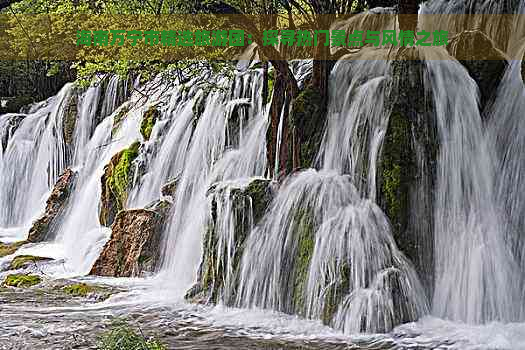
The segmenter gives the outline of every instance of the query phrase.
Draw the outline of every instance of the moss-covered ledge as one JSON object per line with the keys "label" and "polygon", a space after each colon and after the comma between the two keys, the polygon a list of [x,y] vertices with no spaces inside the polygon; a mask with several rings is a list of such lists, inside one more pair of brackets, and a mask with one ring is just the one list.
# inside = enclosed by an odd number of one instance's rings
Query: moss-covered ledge
{"label": "moss-covered ledge", "polygon": [[99,219],[101,224],[108,227],[112,224],[117,213],[125,208],[129,190],[133,179],[133,169],[132,162],[138,157],[140,142],[135,142],[130,146],[114,155],[104,169],[104,173],[101,179],[102,190],[100,210],[99,211]]}
{"label": "moss-covered ledge", "polygon": [[28,288],[38,284],[42,281],[41,277],[36,275],[22,274],[11,274],[7,275],[3,282],[3,286],[7,287]]}
{"label": "moss-covered ledge", "polygon": [[160,119],[160,112],[156,106],[151,106],[144,114],[141,125],[140,130],[141,133],[145,140],[149,140],[153,128],[157,120]]}

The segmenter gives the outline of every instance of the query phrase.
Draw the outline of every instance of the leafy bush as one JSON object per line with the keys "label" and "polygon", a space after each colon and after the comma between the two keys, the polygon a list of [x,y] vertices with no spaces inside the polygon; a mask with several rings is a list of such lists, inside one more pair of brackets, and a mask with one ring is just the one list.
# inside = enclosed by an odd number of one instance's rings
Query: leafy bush
{"label": "leafy bush", "polygon": [[167,348],[157,339],[145,337],[140,330],[138,332],[125,322],[119,321],[111,325],[113,326],[100,337],[97,347],[100,350],[166,350]]}

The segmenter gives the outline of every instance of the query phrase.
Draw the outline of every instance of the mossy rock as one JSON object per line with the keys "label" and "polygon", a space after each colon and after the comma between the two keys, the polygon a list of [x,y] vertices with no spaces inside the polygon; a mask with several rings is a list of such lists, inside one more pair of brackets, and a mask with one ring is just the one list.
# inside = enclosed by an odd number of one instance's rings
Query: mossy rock
{"label": "mossy rock", "polygon": [[[322,139],[326,113],[325,102],[320,91],[315,87],[310,85],[300,92],[293,103],[292,109],[289,117],[291,128],[296,130],[297,147],[299,147],[299,167],[304,168],[312,167],[314,161],[319,149]],[[289,171],[292,169],[292,165],[288,164]]]}
{"label": "mossy rock", "polygon": [[315,236],[314,219],[311,211],[307,209],[300,209],[295,213],[294,220],[294,236],[296,237],[297,245],[294,258],[293,279],[293,311],[304,316],[306,309],[306,305],[305,294],[310,263],[313,254],[315,242]]}
{"label": "mossy rock", "polygon": [[145,140],[149,140],[153,127],[158,119],[160,118],[160,112],[157,108],[156,106],[151,106],[145,113],[142,121],[140,131]]}
{"label": "mossy rock", "polygon": [[104,169],[104,174],[101,179],[102,187],[101,205],[99,215],[100,223],[105,226],[109,227],[112,223],[117,213],[124,209],[133,176],[133,171],[132,162],[138,157],[140,143],[135,141],[129,148],[125,149],[113,156],[110,162]]}
{"label": "mossy rock", "polygon": [[129,111],[130,111],[130,107],[127,105],[123,105],[119,110],[117,114],[114,117],[113,121],[113,125],[111,135],[114,136],[118,131],[123,121],[126,117]]}
{"label": "mossy rock", "polygon": [[22,288],[27,288],[38,284],[42,281],[40,277],[35,275],[19,274],[9,274],[4,280],[3,284],[4,286]]}
{"label": "mossy rock", "polygon": [[77,119],[78,113],[78,96],[77,91],[73,90],[70,96],[64,111],[63,122],[63,134],[64,140],[67,145],[71,145],[73,142],[73,137]]}
{"label": "mossy rock", "polygon": [[63,287],[62,290],[65,293],[74,296],[86,297],[89,294],[95,291],[95,288],[87,284],[83,283],[76,283],[78,284],[74,284]]}
{"label": "mossy rock", "polygon": [[28,255],[20,255],[18,256],[17,256],[12,260],[10,264],[9,269],[14,270],[20,269],[30,264],[35,264],[38,262],[46,261],[50,261],[54,259],[52,259],[47,257],[43,257]]}
{"label": "mossy rock", "polygon": [[[219,184],[212,185],[206,195],[211,196],[210,219],[203,240],[202,260],[199,268],[197,282],[187,293],[185,297],[189,301],[205,304],[223,302],[228,305],[232,305],[235,299],[235,293],[238,288],[240,263],[251,227],[250,223],[257,225],[262,218],[273,197],[272,184],[271,180],[265,179],[253,179],[247,186],[235,187],[229,187],[229,199],[233,213],[234,221],[234,233],[232,249],[236,252],[230,256],[220,256],[219,247],[219,235],[216,225],[218,221],[217,212],[218,200],[222,200],[226,188],[218,186]],[[225,286],[225,272],[227,268],[232,270],[231,281],[231,294],[228,300],[224,300],[223,291]],[[246,209],[251,206],[253,217],[248,219]]]}
{"label": "mossy rock", "polygon": [[0,243],[0,257],[3,257],[15,253],[17,249],[21,246],[27,242],[25,241],[20,241],[22,242],[18,242],[9,244]]}

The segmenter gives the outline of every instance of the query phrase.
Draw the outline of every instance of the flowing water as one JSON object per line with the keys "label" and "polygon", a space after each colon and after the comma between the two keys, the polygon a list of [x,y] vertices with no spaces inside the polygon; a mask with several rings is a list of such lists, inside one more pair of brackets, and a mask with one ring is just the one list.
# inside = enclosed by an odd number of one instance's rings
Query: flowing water
{"label": "flowing water", "polygon": [[[0,260],[0,268],[17,255],[28,254],[53,258],[52,262],[30,267],[50,285],[64,278],[106,284],[119,291],[103,302],[62,297],[49,288],[18,290],[0,289],[0,349],[50,349],[95,348],[96,337],[117,317],[125,318],[148,335],[156,334],[172,348],[191,349],[354,349],[525,349],[525,312],[523,308],[525,276],[525,241],[521,232],[525,224],[524,184],[525,161],[521,153],[525,146],[525,93],[519,61],[510,62],[490,108],[480,112],[478,87],[465,68],[442,49],[420,51],[424,61],[422,87],[431,96],[439,146],[435,187],[432,191],[435,241],[419,254],[433,254],[435,282],[430,291],[395,241],[390,221],[378,205],[378,173],[391,110],[389,102],[396,93],[391,62],[369,59],[364,49],[359,60],[338,62],[332,72],[327,124],[314,169],[305,169],[287,177],[279,184],[271,181],[274,197],[259,223],[254,222],[254,202],[243,199],[241,208],[233,205],[237,193],[256,179],[272,180],[274,174],[268,174],[266,147],[269,111],[262,97],[262,69],[240,64],[234,75],[207,72],[186,84],[168,85],[159,78],[131,90],[130,80],[108,75],[84,91],[68,83],[57,95],[30,108],[28,113],[0,115],[0,242],[24,241],[32,221],[43,212],[46,200],[57,178],[69,167],[78,175],[62,219],[44,243],[28,244]],[[163,237],[160,268],[149,278],[102,278],[86,277],[112,231],[99,223],[100,179],[113,155],[137,141],[141,141],[138,158],[133,162],[134,176],[126,208],[143,208],[161,197],[161,186],[176,179],[177,185]],[[225,266],[218,307],[186,304],[183,297],[196,281],[212,204],[216,209],[217,266]],[[487,3],[435,1],[422,7],[422,12],[502,12],[506,9]],[[148,141],[139,132],[144,113],[154,105],[161,112]],[[301,85],[310,75],[312,62],[294,62],[292,68]],[[502,48],[523,54],[525,45],[518,32]],[[239,218],[248,231],[242,250],[235,241]],[[73,104],[78,114],[72,133],[68,118]],[[276,149],[281,145],[284,119],[282,112]],[[524,2],[509,3],[510,8],[518,12],[525,8]],[[211,90],[201,85],[203,76],[214,81]],[[233,265],[239,255],[239,270]]]}

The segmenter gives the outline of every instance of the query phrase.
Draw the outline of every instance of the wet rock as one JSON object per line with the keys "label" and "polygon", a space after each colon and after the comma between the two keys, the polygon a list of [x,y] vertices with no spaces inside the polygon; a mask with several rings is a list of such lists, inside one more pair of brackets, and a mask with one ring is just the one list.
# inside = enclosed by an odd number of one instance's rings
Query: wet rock
{"label": "wet rock", "polygon": [[[186,294],[186,299],[200,303],[217,303],[226,284],[230,283],[229,288],[235,290],[238,283],[238,271],[246,239],[252,228],[261,220],[273,197],[274,192],[272,181],[265,179],[253,179],[246,186],[234,184],[214,184],[209,190],[207,195],[210,203],[210,217],[203,242],[203,257],[199,268],[197,282]],[[221,221],[232,220],[233,226],[225,228]],[[233,301],[235,295],[229,295],[227,300],[222,300],[227,304]],[[226,267],[232,271],[232,275],[226,276]],[[231,245],[227,249],[225,245]],[[219,252],[219,247],[223,248]]]}
{"label": "wet rock", "polygon": [[149,140],[153,127],[158,119],[160,119],[160,112],[157,108],[156,106],[151,106],[145,113],[142,121],[140,131],[145,140]]}
{"label": "wet rock", "polygon": [[0,242],[0,257],[2,257],[13,254],[20,246],[26,243],[26,241],[21,241],[23,242],[18,242],[14,243],[6,244]]}
{"label": "wet rock", "polygon": [[58,179],[49,197],[46,202],[46,207],[43,215],[34,222],[29,232],[28,241],[31,242],[41,242],[52,237],[54,227],[61,218],[61,214],[70,196],[76,179],[77,173],[70,169],[67,169]]}
{"label": "wet rock", "polygon": [[389,218],[394,238],[399,248],[414,264],[421,280],[427,291],[429,298],[432,294],[433,280],[433,194],[435,183],[439,145],[436,120],[433,110],[432,98],[424,87],[424,62],[419,60],[415,49],[406,49],[399,54],[407,56],[393,62],[393,92],[389,102],[391,110],[388,126],[379,158],[377,182],[378,204]]}
{"label": "wet rock", "polygon": [[101,201],[99,209],[99,220],[102,225],[109,227],[113,222],[117,213],[125,208],[129,190],[133,179],[133,166],[132,162],[136,159],[139,153],[139,142],[136,142],[129,147],[123,150],[114,155],[104,169],[104,173],[101,179],[102,192],[101,197]]}
{"label": "wet rock", "polygon": [[161,193],[163,196],[167,196],[174,197],[177,187],[179,181],[179,177],[175,177],[175,178],[168,180],[168,182],[162,186],[161,191]]}
{"label": "wet rock", "polygon": [[63,132],[64,142],[68,145],[73,144],[73,137],[77,119],[78,115],[78,96],[77,92],[73,89],[65,107],[63,119]]}
{"label": "wet rock", "polygon": [[[290,125],[294,125],[296,129],[296,135],[297,140],[295,144],[299,147],[298,153],[299,159],[299,168],[306,168],[313,167],[313,163],[319,149],[322,139],[325,121],[326,112],[324,108],[324,103],[322,95],[316,87],[309,85],[304,90],[299,93],[294,102],[290,114]],[[291,171],[292,166],[288,165],[288,167]]]}
{"label": "wet rock", "polygon": [[125,210],[118,213],[112,226],[112,231],[110,240],[106,244],[102,252],[92,268],[90,274],[104,276],[122,277],[141,276],[149,272],[154,272],[159,260],[160,243],[162,231],[166,215],[169,211],[170,204],[166,201],[159,201],[149,206],[149,209],[143,209]]}
{"label": "wet rock", "polygon": [[113,120],[113,125],[111,135],[113,136],[116,134],[125,118],[126,118],[128,113],[130,110],[129,104],[125,104],[120,107]]}
{"label": "wet rock", "polygon": [[478,30],[464,31],[450,41],[446,49],[466,68],[469,74],[476,82],[479,88],[481,94],[480,99],[482,110],[492,102],[508,65],[505,54],[497,48],[493,41],[484,33]]}
{"label": "wet rock", "polygon": [[24,288],[28,288],[38,284],[43,280],[39,276],[26,274],[12,274],[5,277],[3,282],[3,286],[10,287]]}
{"label": "wet rock", "polygon": [[52,259],[47,257],[43,257],[28,255],[19,255],[14,258],[11,262],[9,266],[10,271],[11,270],[15,270],[20,269],[26,267],[30,265],[34,265],[40,262],[50,261],[54,259]]}

